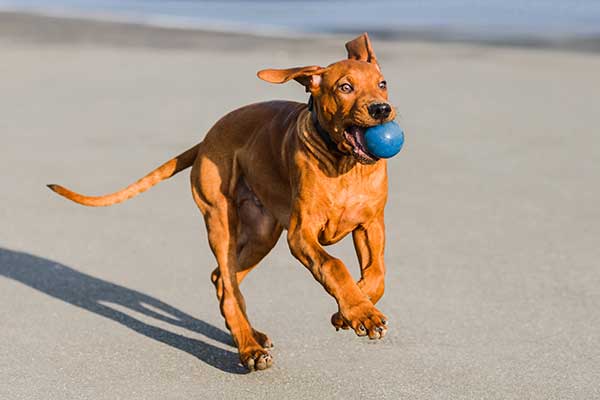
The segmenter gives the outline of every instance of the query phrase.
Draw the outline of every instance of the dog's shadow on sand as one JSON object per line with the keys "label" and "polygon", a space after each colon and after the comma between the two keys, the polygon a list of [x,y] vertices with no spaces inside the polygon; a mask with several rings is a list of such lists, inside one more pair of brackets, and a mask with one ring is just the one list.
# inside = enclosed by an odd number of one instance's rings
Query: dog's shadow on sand
{"label": "dog's shadow on sand", "polygon": [[148,324],[110,306],[112,303],[122,309],[128,309],[144,315],[200,334],[232,347],[230,335],[217,327],[195,318],[149,295],[88,275],[56,262],[25,253],[0,248],[0,275],[19,282],[53,297],[117,322],[142,335],[188,353],[208,364],[223,371],[236,374],[243,374],[247,371],[240,365],[237,353],[217,347],[208,343],[176,333]]}

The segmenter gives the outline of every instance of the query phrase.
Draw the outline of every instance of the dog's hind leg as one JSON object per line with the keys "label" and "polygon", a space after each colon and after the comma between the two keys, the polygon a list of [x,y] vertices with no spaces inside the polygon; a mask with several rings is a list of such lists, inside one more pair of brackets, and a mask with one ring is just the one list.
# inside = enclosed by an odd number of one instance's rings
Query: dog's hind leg
{"label": "dog's hind leg", "polygon": [[[242,255],[238,259],[238,264],[239,270],[236,275],[239,285],[249,272],[256,267],[277,242],[277,237],[271,242],[255,241],[247,242],[242,251]],[[223,294],[223,280],[218,266],[211,274],[211,278],[216,290],[217,298],[221,301]],[[254,335],[256,340],[264,348],[268,348],[273,347],[272,341],[267,335],[253,328]],[[246,314],[246,306],[244,301],[240,305]],[[273,236],[279,236],[281,230],[273,232]]]}
{"label": "dog's hind leg", "polygon": [[240,269],[238,259],[238,231],[239,217],[235,199],[235,182],[237,182],[235,160],[226,158],[222,155],[214,157],[202,154],[202,149],[192,171],[191,178],[193,196],[205,219],[209,243],[217,262],[221,279],[221,288],[220,309],[229,330],[238,349],[241,362],[250,370],[267,368],[273,363],[270,353],[256,340],[253,329],[247,318],[245,311],[244,299],[240,291],[237,277],[237,273]]}
{"label": "dog's hind leg", "polygon": [[[246,184],[242,177],[237,186],[235,195],[238,218],[237,241],[238,246],[237,253],[238,268],[236,275],[239,285],[251,270],[255,268],[258,264],[271,250],[275,245],[282,232],[283,228],[269,212],[263,206]],[[223,284],[220,270],[218,266],[211,274],[211,279],[216,289],[217,297],[221,300],[223,292]],[[272,343],[266,334],[254,329],[255,339],[265,348],[272,348]],[[245,303],[241,302],[242,308],[246,311]]]}

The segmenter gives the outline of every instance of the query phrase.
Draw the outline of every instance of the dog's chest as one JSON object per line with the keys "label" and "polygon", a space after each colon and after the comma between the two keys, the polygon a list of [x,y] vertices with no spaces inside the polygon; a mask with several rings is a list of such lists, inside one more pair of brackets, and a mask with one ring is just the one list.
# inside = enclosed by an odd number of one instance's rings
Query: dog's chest
{"label": "dog's chest", "polygon": [[323,227],[318,240],[323,244],[333,244],[340,240],[359,226],[367,224],[381,212],[382,212],[385,205],[387,189],[387,183],[384,179],[378,180],[354,180],[331,186],[326,192],[328,201],[328,205],[325,210],[321,210],[324,214],[325,219]]}

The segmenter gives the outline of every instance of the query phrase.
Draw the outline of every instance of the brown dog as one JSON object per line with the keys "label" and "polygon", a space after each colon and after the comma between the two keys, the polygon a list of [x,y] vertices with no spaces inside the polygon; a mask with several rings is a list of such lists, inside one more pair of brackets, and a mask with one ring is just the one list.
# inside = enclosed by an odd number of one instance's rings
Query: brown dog
{"label": "brown dog", "polygon": [[[273,363],[268,348],[272,346],[270,339],[252,327],[246,314],[246,305],[239,287],[241,280],[269,253],[285,228],[291,252],[337,302],[339,309],[331,318],[335,328],[353,329],[357,335],[377,339],[386,334],[386,318],[374,305],[384,293],[384,208],[387,196],[386,162],[369,154],[364,144],[364,128],[393,120],[395,113],[388,103],[386,85],[366,33],[346,44],[348,58],[325,67],[311,66],[279,70],[271,69],[260,71],[257,76],[268,82],[281,83],[294,79],[303,85],[311,95],[310,105],[287,101],[274,101],[245,106],[226,115],[212,127],[202,142],[167,162],[127,188],[112,194],[96,197],[83,196],[58,185],[48,185],[52,190],[73,201],[88,206],[107,206],[127,200],[192,165],[191,182],[193,196],[205,220],[210,245],[218,264],[212,275],[222,314],[238,348],[242,363],[250,370],[267,368]],[[356,283],[341,260],[330,255],[323,247],[337,242],[351,232],[361,269],[361,279]]]}

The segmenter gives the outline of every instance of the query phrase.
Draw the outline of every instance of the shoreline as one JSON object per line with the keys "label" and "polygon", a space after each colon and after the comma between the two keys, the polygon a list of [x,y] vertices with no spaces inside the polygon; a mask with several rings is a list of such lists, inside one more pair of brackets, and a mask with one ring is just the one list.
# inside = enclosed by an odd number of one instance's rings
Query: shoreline
{"label": "shoreline", "polygon": [[[233,29],[205,29],[185,25],[179,26],[153,21],[143,22],[90,15],[60,15],[40,12],[0,11],[0,39],[4,39],[37,43],[72,43],[103,44],[122,47],[146,47],[166,49],[203,48],[209,47],[218,48],[226,41],[228,49],[236,48],[235,42],[230,39],[243,38],[239,45],[240,50],[270,43],[305,43],[311,39],[318,38],[325,41],[334,41],[357,34],[355,31],[342,31],[331,33],[317,34],[287,31],[258,31],[244,32]],[[441,30],[406,29],[397,31],[392,34],[385,31],[368,31],[371,37],[381,42],[402,43],[459,44],[537,50],[553,50],[586,53],[600,53],[600,36],[581,36],[541,37],[533,35],[497,36],[480,36],[463,34]]]}

